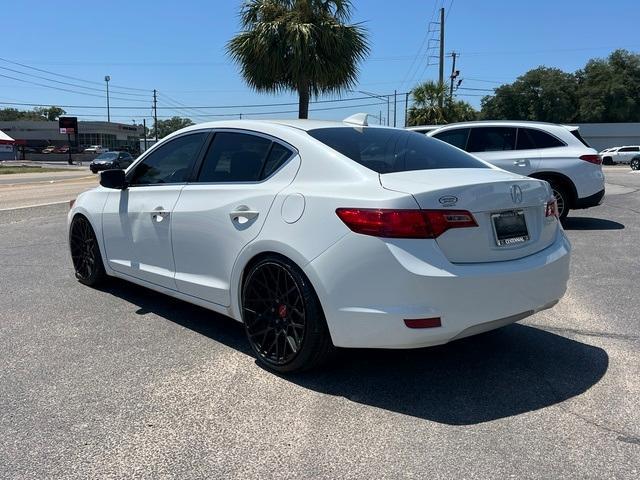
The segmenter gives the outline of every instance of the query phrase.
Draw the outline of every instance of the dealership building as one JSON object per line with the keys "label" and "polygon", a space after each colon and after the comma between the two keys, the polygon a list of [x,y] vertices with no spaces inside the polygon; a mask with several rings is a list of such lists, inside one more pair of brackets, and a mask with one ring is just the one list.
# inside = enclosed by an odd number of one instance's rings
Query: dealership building
{"label": "dealership building", "polygon": [[[110,149],[114,149],[126,146],[133,148],[138,148],[140,138],[144,138],[144,130],[142,126],[109,122],[91,121],[78,121],[78,133],[71,136],[71,145],[85,146],[94,145],[100,145]],[[15,140],[16,145],[37,148],[42,148],[49,145],[58,146],[70,145],[68,135],[60,133],[58,121],[44,121],[18,120],[16,121],[0,121],[0,129]]]}

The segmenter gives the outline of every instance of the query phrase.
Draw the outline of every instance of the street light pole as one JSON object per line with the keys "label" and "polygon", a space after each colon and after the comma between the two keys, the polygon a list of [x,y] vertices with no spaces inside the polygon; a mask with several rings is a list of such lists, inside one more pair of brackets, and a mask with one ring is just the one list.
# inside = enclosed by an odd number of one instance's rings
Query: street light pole
{"label": "street light pole", "polygon": [[110,114],[109,95],[109,87],[110,75],[109,77],[108,75],[104,77],[104,79],[106,83],[106,94],[107,106],[107,110],[108,122],[110,122]]}

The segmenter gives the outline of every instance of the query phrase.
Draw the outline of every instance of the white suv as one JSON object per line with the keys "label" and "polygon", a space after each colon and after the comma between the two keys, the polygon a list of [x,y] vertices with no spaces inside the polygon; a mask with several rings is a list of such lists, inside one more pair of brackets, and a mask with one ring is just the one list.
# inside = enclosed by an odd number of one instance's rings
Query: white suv
{"label": "white suv", "polygon": [[602,156],[604,165],[610,165],[619,163],[624,164],[629,164],[635,158],[640,156],[640,146],[622,146],[620,147],[614,147],[603,150],[600,154]]}
{"label": "white suv", "polygon": [[505,170],[523,175],[548,181],[556,197],[561,218],[565,218],[570,209],[579,209],[591,207],[599,204],[604,196],[604,177],[601,165],[602,159],[592,147],[580,136],[579,127],[537,122],[519,121],[479,121],[450,124],[429,132],[427,135],[439,139],[471,153],[481,159]]}

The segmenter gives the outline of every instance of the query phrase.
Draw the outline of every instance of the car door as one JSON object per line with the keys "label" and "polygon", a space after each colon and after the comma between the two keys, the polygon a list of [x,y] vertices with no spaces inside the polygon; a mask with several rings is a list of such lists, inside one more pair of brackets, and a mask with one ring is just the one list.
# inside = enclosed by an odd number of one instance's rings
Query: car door
{"label": "car door", "polygon": [[472,127],[470,133],[467,148],[468,152],[502,169],[522,175],[528,175],[532,173],[537,166],[539,154],[536,148],[528,149],[516,150],[517,128],[500,126],[498,127]]}
{"label": "car door", "polygon": [[257,236],[262,227],[277,193],[292,182],[297,172],[300,160],[294,148],[269,137],[251,133],[226,130],[216,132],[199,169],[197,181],[188,183],[184,188],[174,210],[172,227],[173,247],[176,269],[175,281],[179,291],[198,298],[224,306],[230,305],[230,277],[235,262],[242,249]]}
{"label": "car door", "polygon": [[173,209],[186,182],[190,178],[209,132],[203,131],[195,133],[181,135],[155,148],[127,174],[128,188],[109,193],[102,216],[105,251],[109,265],[115,271],[167,288],[176,289],[174,277],[175,271],[171,241],[171,227]]}
{"label": "car door", "polygon": [[625,147],[619,148],[617,155],[614,159],[617,163],[629,163],[633,157],[637,156],[640,150],[640,147],[627,146]]}

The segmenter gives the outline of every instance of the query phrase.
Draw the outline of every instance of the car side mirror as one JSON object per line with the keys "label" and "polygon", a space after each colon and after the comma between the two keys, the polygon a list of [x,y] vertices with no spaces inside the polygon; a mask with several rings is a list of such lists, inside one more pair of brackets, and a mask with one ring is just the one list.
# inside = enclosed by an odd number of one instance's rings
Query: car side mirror
{"label": "car side mirror", "polygon": [[101,172],[100,177],[100,185],[106,188],[125,190],[128,185],[126,179],[124,170],[118,169],[112,169]]}

